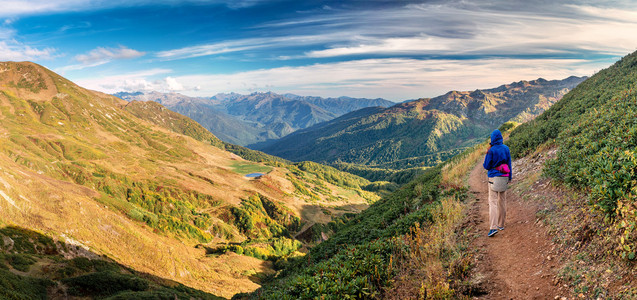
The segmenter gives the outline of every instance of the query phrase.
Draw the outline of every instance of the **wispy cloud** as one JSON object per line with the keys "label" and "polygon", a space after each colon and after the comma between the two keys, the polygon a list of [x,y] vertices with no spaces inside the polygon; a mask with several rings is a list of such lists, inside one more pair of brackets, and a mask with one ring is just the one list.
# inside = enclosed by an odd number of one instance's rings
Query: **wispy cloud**
{"label": "wispy cloud", "polygon": [[232,9],[237,9],[254,6],[266,2],[271,2],[274,0],[112,0],[108,1],[92,0],[57,0],[53,1],[49,0],[1,0],[0,17],[11,17],[28,15],[47,14],[65,12],[92,11],[104,9],[123,7],[133,7],[147,5],[169,5],[169,6],[187,3],[196,4],[215,4],[224,5]]}
{"label": "wispy cloud", "polygon": [[192,46],[158,52],[154,55],[163,60],[173,60],[221,54],[241,52],[253,50],[293,47],[297,47],[301,45],[314,45],[338,39],[337,36],[342,36],[344,33],[332,33],[323,35],[310,35],[284,36],[265,38],[251,38],[214,43]]}
{"label": "wispy cloud", "polygon": [[99,47],[90,51],[85,54],[81,54],[74,57],[75,61],[80,63],[61,67],[55,70],[63,74],[68,71],[81,70],[86,68],[100,66],[115,60],[120,60],[137,58],[146,54],[143,52],[139,51],[122,46],[118,48],[109,48]]}
{"label": "wispy cloud", "polygon": [[[421,4],[413,5],[376,15],[372,15],[365,12],[347,12],[347,17],[340,23],[332,23],[328,25],[339,30],[346,30],[353,36],[366,38],[335,41],[324,49],[307,51],[306,56],[316,58],[359,55],[436,55],[441,56],[466,55],[503,56],[552,56],[583,51],[594,51],[602,54],[621,55],[634,50],[637,46],[637,40],[627,38],[631,32],[637,32],[637,12],[636,8],[624,9],[613,9],[588,6],[566,5],[550,5],[554,9],[560,9],[559,14],[553,9],[548,12],[528,11],[503,11],[463,1],[462,5]],[[315,17],[300,21],[308,24],[321,23],[323,18],[319,16],[317,22],[312,21]],[[362,26],[358,26],[365,23],[374,24],[373,28]],[[398,25],[397,21],[410,25]]]}
{"label": "wispy cloud", "polygon": [[122,46],[119,48],[107,48],[99,47],[85,54],[78,55],[74,58],[79,62],[85,64],[94,64],[100,62],[106,62],[118,59],[130,59],[139,57],[144,55],[146,52],[142,52]]}
{"label": "wispy cloud", "polygon": [[61,32],[66,32],[72,30],[79,30],[86,29],[91,27],[91,24],[92,23],[84,21],[86,22],[82,22],[75,24],[68,24],[63,26],[58,30]]}
{"label": "wispy cloud", "polygon": [[[622,55],[637,49],[637,40],[629,38],[637,29],[637,9],[633,7],[611,8],[572,4],[536,2],[530,7],[518,1],[502,6],[495,5],[496,2],[449,1],[435,4],[413,4],[385,9],[381,12],[369,9],[349,10],[328,10],[303,17],[262,24],[252,29],[266,29],[273,37],[240,39],[186,47],[160,52],[155,55],[164,60],[172,60],[204,56],[255,51],[270,53],[294,47],[299,50],[295,54],[279,55],[279,59],[316,59],[354,56],[359,58],[370,57],[440,57],[463,56],[504,57],[526,57],[533,56],[537,58],[568,57],[583,53],[590,55]],[[514,7],[523,8],[514,11]]]}

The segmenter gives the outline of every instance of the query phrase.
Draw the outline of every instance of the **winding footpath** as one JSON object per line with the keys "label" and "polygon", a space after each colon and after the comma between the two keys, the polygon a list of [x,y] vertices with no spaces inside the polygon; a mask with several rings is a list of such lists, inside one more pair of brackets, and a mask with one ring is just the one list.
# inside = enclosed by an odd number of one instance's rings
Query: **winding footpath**
{"label": "winding footpath", "polygon": [[528,201],[524,201],[510,189],[507,193],[507,217],[505,229],[491,238],[487,237],[488,227],[488,192],[486,172],[480,162],[471,172],[469,180],[470,191],[475,197],[475,201],[469,213],[468,224],[472,234],[476,237],[470,247],[476,251],[475,260],[477,274],[476,279],[482,293],[473,299],[564,299],[561,295],[567,294],[557,282],[555,278],[558,265],[555,255],[555,248],[545,230],[536,223],[536,215],[537,207]]}

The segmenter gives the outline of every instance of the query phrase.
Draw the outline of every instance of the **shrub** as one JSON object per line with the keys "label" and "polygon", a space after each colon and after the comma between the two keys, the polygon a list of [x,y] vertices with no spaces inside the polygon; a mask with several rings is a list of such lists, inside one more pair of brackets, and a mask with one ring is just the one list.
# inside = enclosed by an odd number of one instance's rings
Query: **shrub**
{"label": "shrub", "polygon": [[103,272],[98,272],[62,280],[63,283],[67,285],[69,294],[75,296],[85,296],[89,295],[96,296],[106,296],[113,295],[122,291],[143,291],[149,289],[149,283],[145,280],[131,275],[123,274],[113,271],[101,271]]}
{"label": "shrub", "polygon": [[14,268],[19,271],[26,272],[29,270],[30,266],[34,264],[36,261],[35,259],[28,255],[22,254],[6,254],[5,257],[6,261]]}
{"label": "shrub", "polygon": [[20,276],[0,268],[0,299],[47,299],[47,287],[53,285],[52,281],[44,279],[39,279],[26,276]]}

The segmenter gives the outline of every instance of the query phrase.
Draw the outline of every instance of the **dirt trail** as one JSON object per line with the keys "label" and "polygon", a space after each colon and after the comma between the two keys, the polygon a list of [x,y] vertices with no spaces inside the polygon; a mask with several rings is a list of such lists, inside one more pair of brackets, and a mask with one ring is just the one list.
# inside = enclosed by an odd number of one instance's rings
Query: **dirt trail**
{"label": "dirt trail", "polygon": [[489,229],[488,220],[488,191],[486,173],[479,163],[472,171],[469,178],[470,192],[476,196],[476,201],[471,210],[468,221],[476,237],[472,243],[471,247],[477,250],[476,261],[477,280],[482,290],[488,293],[473,299],[553,299],[557,296],[564,294],[554,282],[555,274],[558,265],[553,253],[555,248],[545,230],[536,224],[536,215],[537,207],[530,203],[523,201],[509,189],[507,193],[507,218],[504,230],[492,237],[486,237]]}

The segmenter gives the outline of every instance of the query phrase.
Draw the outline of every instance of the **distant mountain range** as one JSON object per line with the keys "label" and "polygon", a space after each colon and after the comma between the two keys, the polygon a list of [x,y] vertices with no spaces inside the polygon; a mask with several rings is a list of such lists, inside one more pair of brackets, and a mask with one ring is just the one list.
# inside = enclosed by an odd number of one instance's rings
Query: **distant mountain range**
{"label": "distant mountain range", "polygon": [[264,152],[294,161],[308,160],[327,163],[343,162],[388,168],[401,168],[426,165],[433,165],[488,137],[489,132],[508,121],[525,122],[540,114],[586,78],[582,77],[570,77],[563,80],[548,81],[540,78],[532,81],[520,81],[490,89],[461,92],[453,91],[439,97],[422,99],[401,103],[388,108],[371,107],[352,112],[335,119],[295,132],[261,149]]}
{"label": "distant mountain range", "polygon": [[128,101],[155,101],[174,111],[184,115],[196,121],[224,141],[239,145],[259,148],[293,132],[322,122],[331,120],[342,115],[362,108],[374,106],[388,107],[396,103],[382,99],[372,99],[343,97],[335,98],[328,98],[301,96],[290,94],[281,95],[270,92],[266,93],[253,93],[249,95],[243,95],[234,93],[226,94],[219,94],[209,98],[190,97],[176,93],[142,92],[128,93],[121,92],[114,95]]}

